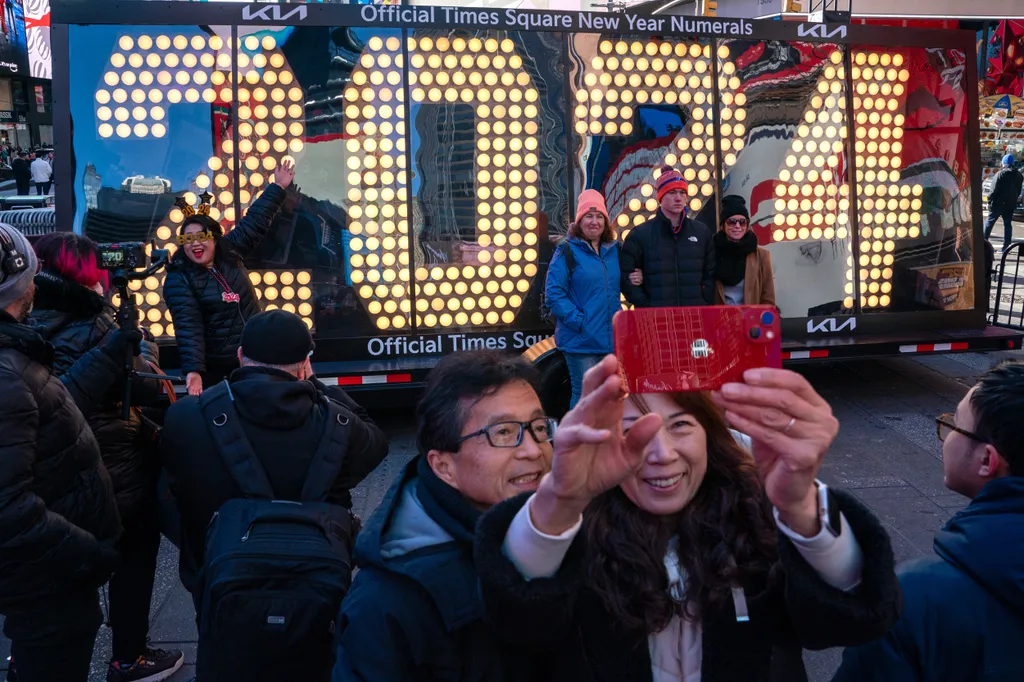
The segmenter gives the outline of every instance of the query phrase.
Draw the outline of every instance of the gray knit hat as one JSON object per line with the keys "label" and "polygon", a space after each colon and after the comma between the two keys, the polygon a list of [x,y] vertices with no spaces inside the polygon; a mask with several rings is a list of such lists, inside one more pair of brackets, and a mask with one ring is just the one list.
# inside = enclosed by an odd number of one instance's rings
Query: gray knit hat
{"label": "gray knit hat", "polygon": [[[22,233],[9,225],[0,223],[0,229],[8,239],[0,240],[0,287],[0,309],[5,308],[21,298],[28,289],[38,271],[38,259],[30,243]],[[19,255],[23,257],[27,263],[27,267],[18,274],[8,274],[1,264],[12,256],[9,247],[11,243]]]}

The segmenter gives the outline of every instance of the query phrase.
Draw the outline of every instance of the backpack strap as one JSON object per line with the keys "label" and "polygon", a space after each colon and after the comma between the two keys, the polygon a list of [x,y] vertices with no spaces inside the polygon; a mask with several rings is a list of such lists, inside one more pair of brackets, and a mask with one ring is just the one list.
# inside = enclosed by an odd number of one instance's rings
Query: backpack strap
{"label": "backpack strap", "polygon": [[325,406],[327,421],[324,432],[321,436],[320,443],[311,463],[300,497],[301,501],[315,502],[324,500],[339,475],[347,450],[347,446],[350,435],[349,423],[355,417],[344,406],[321,393],[321,398]]}
{"label": "backpack strap", "polygon": [[266,499],[275,499],[275,494],[264,469],[243,430],[240,417],[234,405],[234,399],[229,382],[225,379],[222,383],[202,393],[199,402],[203,417],[215,446],[233,477],[245,496]]}
{"label": "backpack strap", "polygon": [[565,245],[564,254],[563,254],[566,260],[568,278],[571,282],[571,279],[576,265],[574,253],[568,242],[563,242]]}

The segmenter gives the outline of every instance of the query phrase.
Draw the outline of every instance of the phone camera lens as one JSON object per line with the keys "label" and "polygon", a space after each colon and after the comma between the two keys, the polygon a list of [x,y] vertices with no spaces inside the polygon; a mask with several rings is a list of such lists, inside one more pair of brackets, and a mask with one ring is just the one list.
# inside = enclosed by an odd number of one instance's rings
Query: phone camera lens
{"label": "phone camera lens", "polygon": [[752,339],[758,339],[761,334],[761,329],[757,327],[753,327],[749,330],[749,334]]}
{"label": "phone camera lens", "polygon": [[771,325],[774,321],[774,313],[766,311],[761,316],[761,320],[762,324],[767,325]]}

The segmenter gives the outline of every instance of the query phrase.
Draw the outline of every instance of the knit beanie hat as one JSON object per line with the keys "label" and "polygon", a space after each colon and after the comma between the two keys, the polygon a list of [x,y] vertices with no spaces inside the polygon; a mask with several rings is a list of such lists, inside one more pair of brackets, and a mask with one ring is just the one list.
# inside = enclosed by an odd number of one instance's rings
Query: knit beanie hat
{"label": "knit beanie hat", "polygon": [[294,314],[283,310],[272,310],[258,313],[249,319],[243,328],[240,344],[244,357],[259,363],[274,365],[290,365],[300,363],[310,356],[315,347],[308,328],[301,318]]}
{"label": "knit beanie hat", "polygon": [[735,195],[727,195],[722,200],[722,208],[720,216],[721,222],[724,224],[727,219],[738,215],[742,216],[749,221],[749,213],[745,201],[742,197]]}
{"label": "knit beanie hat", "polygon": [[661,168],[661,173],[656,181],[656,194],[658,202],[661,202],[665,194],[672,190],[679,189],[686,191],[688,187],[687,183],[679,172],[668,166]]}
{"label": "knit beanie hat", "polygon": [[[4,264],[0,268],[0,308],[5,308],[21,298],[28,289],[38,271],[38,259],[31,245],[22,233],[9,225],[0,223],[0,232],[4,233],[0,241],[0,261]],[[7,267],[14,269],[20,269],[20,272],[8,273]]]}
{"label": "knit beanie hat", "polygon": [[592,189],[587,189],[579,194],[576,211],[576,220],[578,221],[592,209],[596,209],[602,214],[609,225],[612,223],[608,213],[605,200],[602,194],[596,190]]}
{"label": "knit beanie hat", "polygon": [[1006,154],[1002,159],[1002,166],[1013,166],[1015,162],[1015,157],[1011,154]]}

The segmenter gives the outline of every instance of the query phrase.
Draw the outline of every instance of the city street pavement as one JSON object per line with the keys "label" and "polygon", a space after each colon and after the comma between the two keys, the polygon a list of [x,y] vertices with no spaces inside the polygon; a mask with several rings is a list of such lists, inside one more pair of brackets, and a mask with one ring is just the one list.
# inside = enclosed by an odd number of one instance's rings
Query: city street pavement
{"label": "city street pavement", "polygon": [[[940,444],[936,437],[935,415],[952,410],[976,377],[1010,353],[992,353],[892,359],[805,365],[800,370],[831,404],[841,423],[840,435],[821,472],[826,483],[852,491],[872,508],[889,530],[897,559],[901,561],[930,553],[933,535],[967,500],[947,490],[943,484]],[[184,649],[187,665],[171,679],[180,682],[191,679],[196,655],[196,633],[191,599],[177,580],[176,551],[166,539],[162,548],[152,608],[151,638],[155,647]],[[414,423],[409,412],[375,414],[390,436],[392,448],[386,461],[352,494],[357,514],[368,518],[399,471],[414,456]],[[840,662],[840,650],[806,653],[811,682],[827,682]],[[110,648],[110,631],[103,627],[98,638],[91,680],[103,681]],[[5,667],[9,643],[0,638],[0,666]]]}

